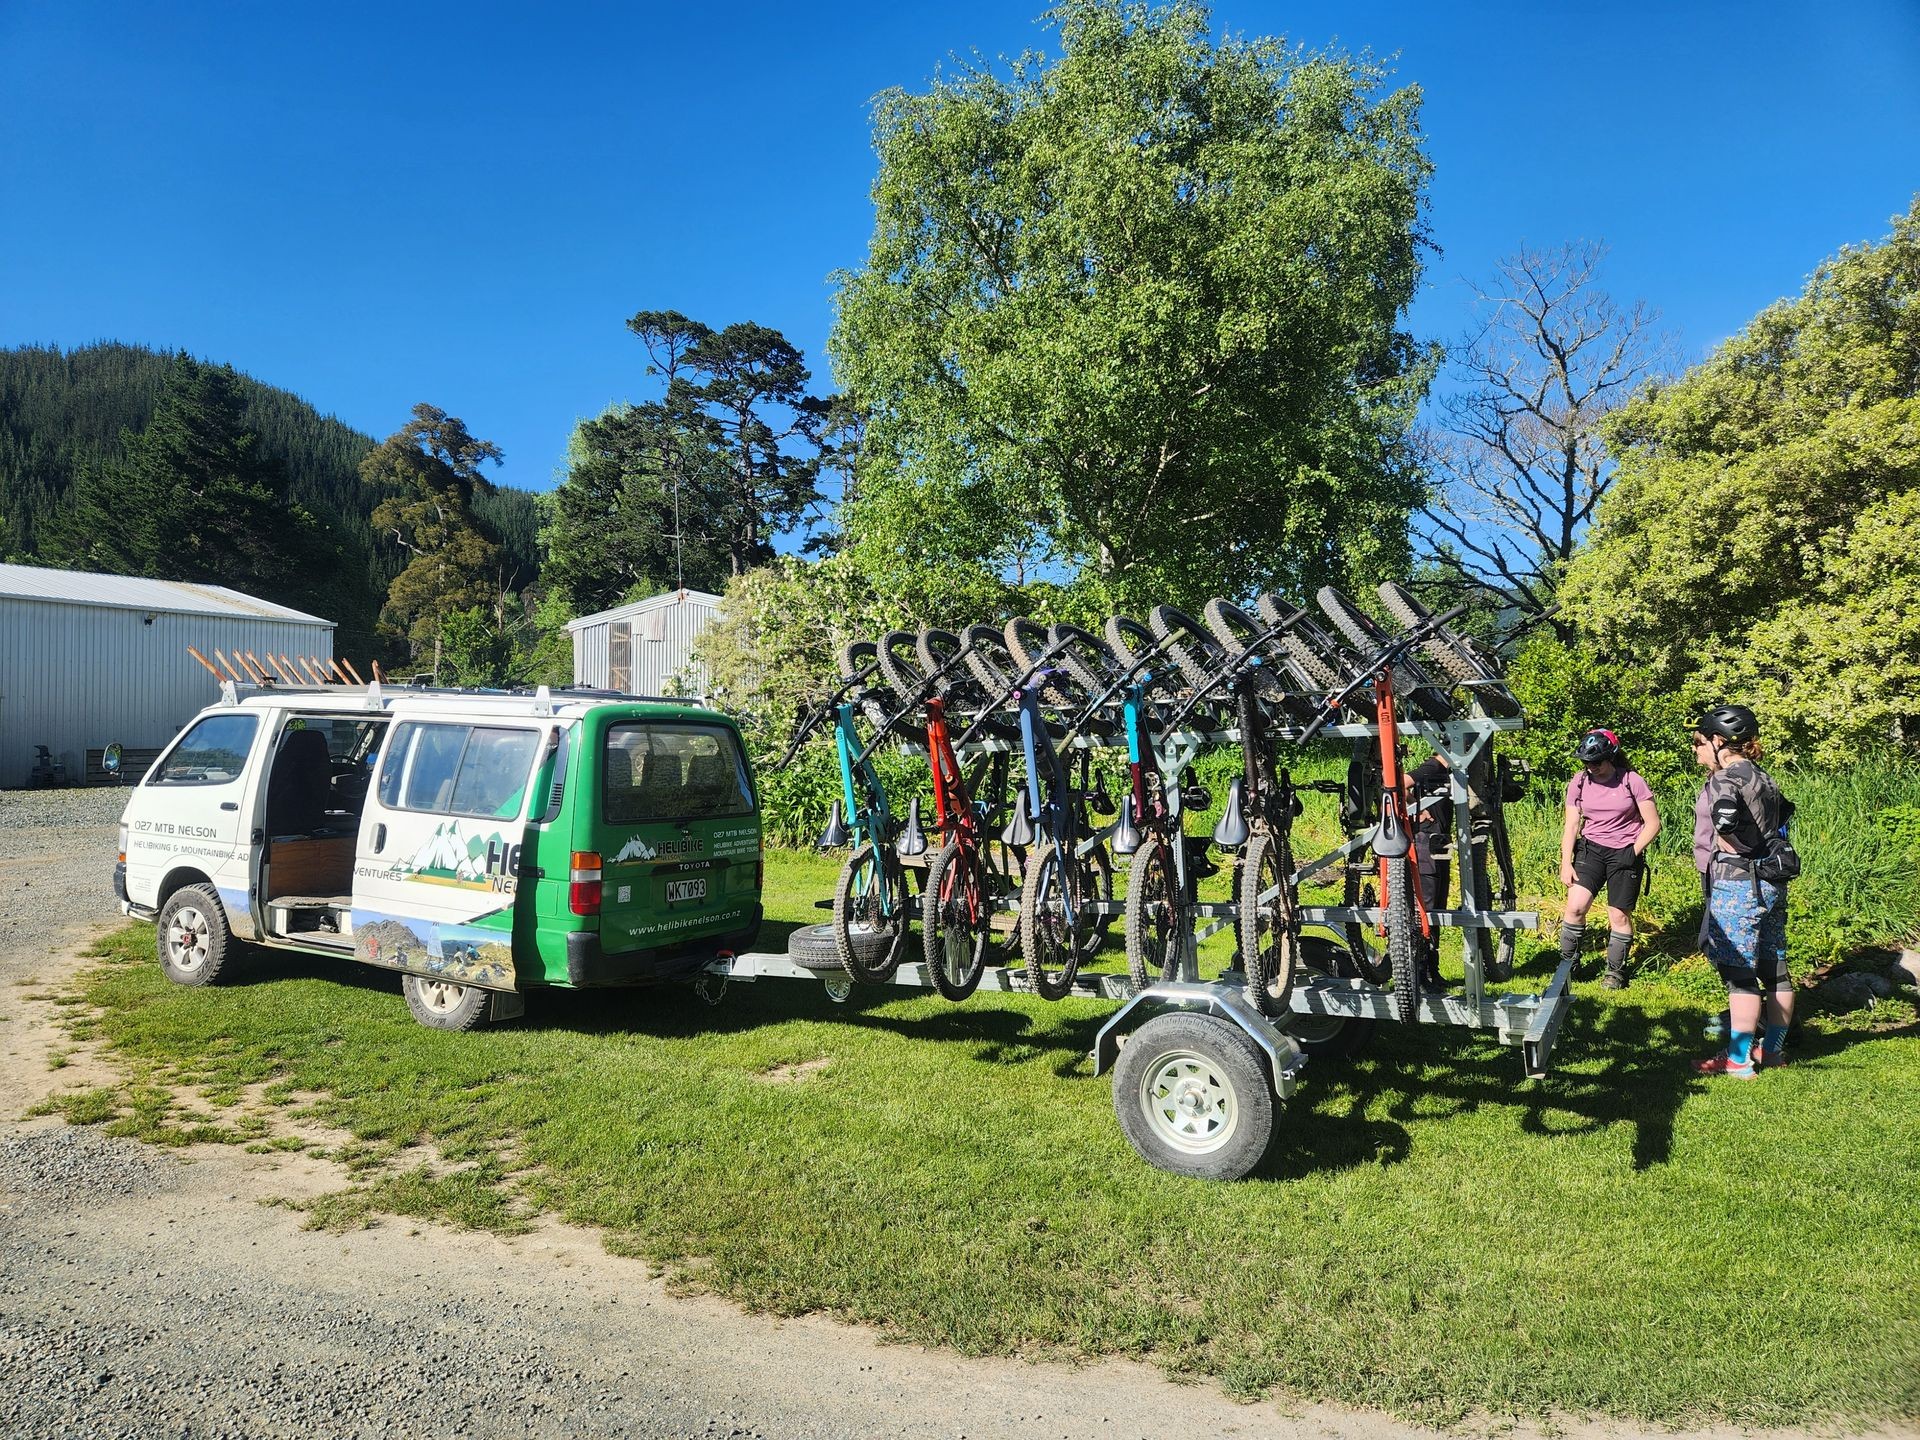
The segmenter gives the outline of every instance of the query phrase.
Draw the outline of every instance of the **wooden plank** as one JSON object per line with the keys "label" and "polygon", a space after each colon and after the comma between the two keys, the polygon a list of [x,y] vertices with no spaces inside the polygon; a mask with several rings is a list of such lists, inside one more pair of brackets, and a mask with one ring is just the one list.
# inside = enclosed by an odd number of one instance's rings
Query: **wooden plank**
{"label": "wooden plank", "polygon": [[348,660],[342,660],[341,664],[345,667],[346,672],[351,676],[351,682],[355,685],[362,685],[366,683]]}
{"label": "wooden plank", "polygon": [[187,650],[190,655],[216,676],[216,680],[224,679],[219,670],[203,655],[194,646],[187,646]]}

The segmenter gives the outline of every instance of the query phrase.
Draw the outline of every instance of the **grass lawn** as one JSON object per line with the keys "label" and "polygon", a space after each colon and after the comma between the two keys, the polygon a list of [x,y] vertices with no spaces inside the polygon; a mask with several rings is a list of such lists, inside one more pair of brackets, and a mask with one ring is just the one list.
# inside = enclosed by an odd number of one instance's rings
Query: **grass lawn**
{"label": "grass lawn", "polygon": [[[358,1179],[314,1210],[317,1223],[355,1224],[384,1211],[511,1229],[538,1209],[605,1229],[608,1245],[753,1307],[783,1313],[822,1310],[972,1353],[1128,1354],[1250,1394],[1272,1388],[1443,1420],[1472,1412],[1590,1411],[1640,1419],[1778,1424],[1920,1415],[1920,1056],[1912,1007],[1888,1002],[1870,1017],[1810,1018],[1792,1066],[1748,1084],[1694,1078],[1705,1006],[1679,988],[1644,984],[1612,998],[1583,983],[1547,1082],[1521,1083],[1516,1052],[1463,1032],[1386,1025],[1358,1060],[1315,1063],[1279,1119],[1279,1141],[1251,1181],[1215,1186],[1150,1170],[1128,1148],[1085,1055],[1110,1004],[982,995],[961,1007],[904,992],[868,991],[837,1007],[813,984],[736,985],[715,1009],[685,990],[533,995],[524,1021],[463,1036],[414,1025],[392,976],[322,959],[261,956],[231,985],[199,992],[167,986],[152,958],[150,926],[128,926],[79,981],[73,1024],[126,1063],[127,1083],[66,1101],[69,1116],[152,1139],[222,1138],[268,1146],[280,1131],[241,1101],[264,1083],[265,1108],[346,1129]],[[788,853],[769,856],[769,949],[830,891],[834,862]],[[1543,946],[1523,976],[1537,986],[1551,967]]]}

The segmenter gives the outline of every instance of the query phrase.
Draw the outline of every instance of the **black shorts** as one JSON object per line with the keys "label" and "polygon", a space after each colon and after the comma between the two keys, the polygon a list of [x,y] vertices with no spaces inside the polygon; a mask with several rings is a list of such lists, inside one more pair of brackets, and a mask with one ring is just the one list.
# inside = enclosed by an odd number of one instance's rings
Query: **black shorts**
{"label": "black shorts", "polygon": [[1616,848],[1600,846],[1581,838],[1576,840],[1573,861],[1577,885],[1597,895],[1604,890],[1609,907],[1630,913],[1637,902],[1644,878],[1644,858],[1635,853],[1631,846]]}

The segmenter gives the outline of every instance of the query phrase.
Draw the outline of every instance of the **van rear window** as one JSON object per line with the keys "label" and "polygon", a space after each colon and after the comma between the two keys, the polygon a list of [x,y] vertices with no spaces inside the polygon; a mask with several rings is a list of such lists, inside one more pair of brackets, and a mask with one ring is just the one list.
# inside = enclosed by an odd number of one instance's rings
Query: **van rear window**
{"label": "van rear window", "polygon": [[736,817],[753,813],[755,800],[735,733],[723,726],[641,722],[612,725],[608,730],[603,761],[603,820],[610,825]]}

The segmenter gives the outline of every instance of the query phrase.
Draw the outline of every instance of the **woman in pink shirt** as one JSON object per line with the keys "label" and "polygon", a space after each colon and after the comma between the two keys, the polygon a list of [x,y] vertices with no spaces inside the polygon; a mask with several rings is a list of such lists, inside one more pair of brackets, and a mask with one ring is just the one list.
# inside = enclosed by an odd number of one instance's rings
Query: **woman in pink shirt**
{"label": "woman in pink shirt", "polygon": [[1569,889],[1559,940],[1563,960],[1577,956],[1590,906],[1604,887],[1610,927],[1604,988],[1619,989],[1626,985],[1625,964],[1632,935],[1632,910],[1638,899],[1645,872],[1644,853],[1662,827],[1657,807],[1647,783],[1624,761],[1617,735],[1607,729],[1590,730],[1577,748],[1583,769],[1568,782],[1561,850],[1561,880]]}

